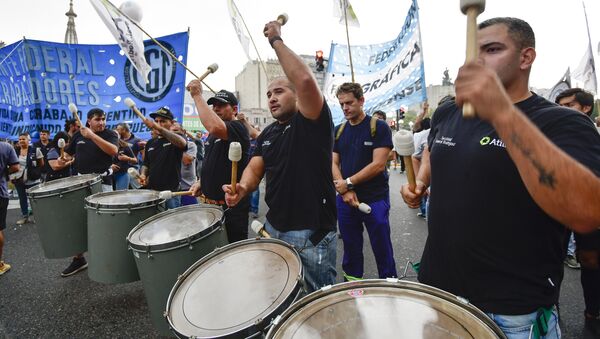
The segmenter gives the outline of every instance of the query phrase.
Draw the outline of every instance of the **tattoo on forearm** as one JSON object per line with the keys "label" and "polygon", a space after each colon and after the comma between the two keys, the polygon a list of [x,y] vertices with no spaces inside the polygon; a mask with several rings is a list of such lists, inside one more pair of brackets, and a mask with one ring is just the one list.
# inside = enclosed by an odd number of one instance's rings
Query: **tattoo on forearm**
{"label": "tattoo on forearm", "polygon": [[537,170],[539,174],[539,183],[543,185],[553,189],[555,188],[556,180],[553,171],[547,169],[538,161],[533,157],[531,150],[527,148],[517,134],[513,133],[511,136],[511,140],[514,145],[522,152],[524,156],[530,160],[532,164]]}

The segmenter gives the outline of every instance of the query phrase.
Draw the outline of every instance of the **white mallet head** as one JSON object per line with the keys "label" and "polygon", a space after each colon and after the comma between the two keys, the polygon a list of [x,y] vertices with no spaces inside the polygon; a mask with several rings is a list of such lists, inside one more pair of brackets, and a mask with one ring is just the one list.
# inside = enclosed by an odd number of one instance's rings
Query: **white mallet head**
{"label": "white mallet head", "polygon": [[143,17],[142,7],[140,5],[133,1],[125,1],[119,6],[119,10],[125,14],[137,23],[140,23]]}
{"label": "white mallet head", "polygon": [[240,143],[238,142],[231,142],[229,148],[229,152],[228,156],[230,161],[240,161],[242,157],[242,148]]}
{"label": "white mallet head", "polygon": [[77,106],[73,103],[69,103],[68,108],[71,113],[75,115],[77,112],[78,111]]}
{"label": "white mallet head", "polygon": [[368,204],[364,203],[360,203],[358,207],[358,209],[362,212],[366,214],[370,214],[371,212],[371,208]]}
{"label": "white mallet head", "polygon": [[209,73],[214,73],[218,70],[218,66],[219,67],[217,63],[214,63],[210,65],[206,68],[211,72]]}
{"label": "white mallet head", "polygon": [[478,9],[478,13],[481,14],[485,9],[485,0],[460,0],[460,6],[462,13],[466,15],[467,13],[467,9],[474,7]]}
{"label": "white mallet head", "polygon": [[135,168],[131,167],[128,169],[128,173],[130,177],[136,178],[140,176],[139,172],[135,169]]}
{"label": "white mallet head", "polygon": [[65,140],[62,138],[61,137],[58,141],[57,146],[58,144],[58,147],[62,149],[63,148],[66,146]]}
{"label": "white mallet head", "polygon": [[135,102],[132,99],[128,97],[124,100],[124,103],[130,108],[132,108],[136,106]]}
{"label": "white mallet head", "polygon": [[173,192],[171,191],[162,191],[160,192],[159,193],[159,199],[163,199],[167,200],[172,198],[173,196]]}
{"label": "white mallet head", "polygon": [[277,20],[282,26],[286,24],[289,18],[290,17],[286,14],[288,13],[281,13],[277,18]]}
{"label": "white mallet head", "polygon": [[405,130],[400,129],[393,137],[393,143],[395,150],[399,155],[404,156],[409,156],[413,154],[415,150],[414,147],[414,143],[413,136],[412,132]]}
{"label": "white mallet head", "polygon": [[259,233],[264,227],[264,226],[261,222],[257,220],[253,220],[251,224],[251,228],[256,234],[260,235],[260,233]]}

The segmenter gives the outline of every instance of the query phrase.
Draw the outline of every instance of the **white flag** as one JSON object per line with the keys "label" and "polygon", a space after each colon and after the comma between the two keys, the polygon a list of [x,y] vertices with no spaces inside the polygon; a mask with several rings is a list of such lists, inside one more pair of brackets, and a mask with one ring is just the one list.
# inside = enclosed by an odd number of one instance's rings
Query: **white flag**
{"label": "white flag", "polygon": [[119,45],[125,54],[146,83],[148,83],[148,75],[152,68],[147,62],[144,55],[143,32],[136,26],[111,3],[107,0],[89,0],[103,21],[117,41]]}
{"label": "white flag", "polygon": [[548,94],[547,99],[552,102],[555,102],[557,96],[564,91],[571,88],[571,79],[570,68],[568,68],[566,72],[560,80],[555,85],[550,91]]}
{"label": "white flag", "polygon": [[334,17],[339,18],[339,24],[345,24],[344,10],[346,10],[348,25],[355,27],[360,27],[358,19],[349,1],[350,0],[334,0],[333,7],[333,13]]}
{"label": "white flag", "polygon": [[229,12],[234,29],[243,48],[246,54],[248,59],[250,60],[249,49],[249,38],[244,32],[242,19],[240,14],[233,0],[228,0],[228,6]]}
{"label": "white flag", "polygon": [[572,77],[582,82],[583,82],[583,88],[593,93],[597,93],[597,85],[595,67],[591,45],[589,46],[580,62],[579,66],[572,72]]}

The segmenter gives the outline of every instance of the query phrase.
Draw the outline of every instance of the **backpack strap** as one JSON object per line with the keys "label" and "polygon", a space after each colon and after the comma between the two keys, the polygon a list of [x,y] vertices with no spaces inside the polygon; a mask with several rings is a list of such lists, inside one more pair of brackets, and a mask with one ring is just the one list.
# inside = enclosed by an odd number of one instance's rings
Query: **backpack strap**
{"label": "backpack strap", "polygon": [[344,129],[346,122],[347,121],[345,121],[341,123],[335,136],[335,141],[339,140],[340,137]]}
{"label": "backpack strap", "polygon": [[376,134],[376,130],[377,120],[379,119],[373,118],[371,115],[370,127],[371,137],[374,138]]}

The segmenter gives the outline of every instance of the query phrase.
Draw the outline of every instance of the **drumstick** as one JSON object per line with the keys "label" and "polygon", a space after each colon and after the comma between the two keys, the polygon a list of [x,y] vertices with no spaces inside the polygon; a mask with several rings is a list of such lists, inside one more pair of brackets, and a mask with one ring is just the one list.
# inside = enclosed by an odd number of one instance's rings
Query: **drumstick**
{"label": "drumstick", "polygon": [[188,196],[193,195],[193,192],[191,191],[181,191],[177,192],[167,191],[161,191],[159,194],[159,198],[167,200],[177,196]]}
{"label": "drumstick", "polygon": [[[476,60],[478,55],[477,36],[477,16],[485,10],[485,0],[460,0],[460,7],[463,14],[467,15],[467,30],[466,53],[466,62],[471,62]],[[475,110],[471,103],[465,102],[462,109],[464,118],[473,118],[475,115]]]}
{"label": "drumstick", "polygon": [[278,15],[277,20],[282,26],[286,24],[289,18],[289,16],[285,13],[281,13],[283,14]]}
{"label": "drumstick", "polygon": [[359,211],[360,211],[366,214],[370,214],[371,212],[371,208],[368,204],[364,203],[359,203],[357,207]]}
{"label": "drumstick", "polygon": [[77,112],[78,111],[77,106],[73,103],[69,103],[68,107],[71,112],[79,124],[80,128],[83,127],[85,127],[82,123]]}
{"label": "drumstick", "polygon": [[138,179],[138,181],[141,177],[140,173],[134,168],[132,167],[131,166],[128,170],[128,172],[129,176],[135,179]]}
{"label": "drumstick", "polygon": [[58,141],[57,146],[59,147],[60,151],[60,157],[64,159],[64,154],[65,140],[62,138],[61,137]]}
{"label": "drumstick", "polygon": [[264,226],[261,222],[257,220],[253,220],[251,224],[251,229],[258,235],[264,238],[271,238],[270,234],[266,231]]}
{"label": "drumstick", "polygon": [[241,144],[238,142],[231,142],[229,149],[229,158],[232,162],[232,170],[231,175],[232,175],[231,179],[232,193],[236,195],[237,173],[237,162],[241,160],[242,154]]}
{"label": "drumstick", "polygon": [[416,183],[414,170],[412,165],[412,161],[411,157],[415,150],[413,136],[411,132],[406,130],[400,130],[393,136],[393,141],[394,147],[396,152],[404,158],[409,186],[410,191],[415,192]]}
{"label": "drumstick", "polygon": [[131,109],[132,109],[135,114],[143,121],[147,120],[146,119],[146,118],[139,110],[136,106],[135,102],[129,97],[124,100],[124,101],[127,106]]}

